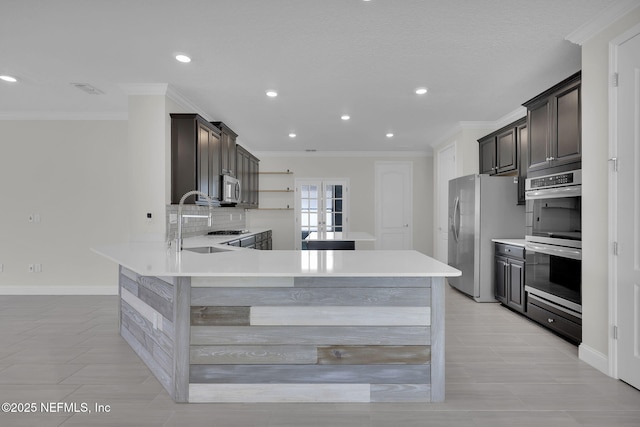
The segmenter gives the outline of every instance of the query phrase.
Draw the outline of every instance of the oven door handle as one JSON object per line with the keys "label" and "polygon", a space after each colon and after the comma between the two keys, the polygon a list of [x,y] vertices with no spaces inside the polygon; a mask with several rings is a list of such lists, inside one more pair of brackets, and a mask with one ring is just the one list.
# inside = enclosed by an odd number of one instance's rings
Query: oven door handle
{"label": "oven door handle", "polygon": [[557,188],[534,190],[529,190],[525,192],[525,199],[528,200],[544,199],[549,198],[576,197],[581,196],[581,185],[574,185],[576,186],[561,187]]}
{"label": "oven door handle", "polygon": [[577,260],[581,260],[581,249],[576,248],[553,246],[555,245],[547,245],[536,243],[526,242],[526,250],[528,251],[537,252],[553,256],[556,256],[564,258],[569,258]]}

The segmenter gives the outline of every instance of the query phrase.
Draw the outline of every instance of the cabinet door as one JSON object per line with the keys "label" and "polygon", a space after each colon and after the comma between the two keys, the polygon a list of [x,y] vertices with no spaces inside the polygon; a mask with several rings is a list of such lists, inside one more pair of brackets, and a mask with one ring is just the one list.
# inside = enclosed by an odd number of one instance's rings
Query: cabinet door
{"label": "cabinet door", "polygon": [[528,128],[528,170],[531,171],[545,168],[549,166],[549,150],[551,130],[551,105],[548,98],[542,101],[529,107],[527,124]]}
{"label": "cabinet door", "polygon": [[527,176],[528,154],[528,132],[527,125],[524,124],[516,128],[516,133],[518,148],[518,168],[519,172],[518,179],[518,204],[525,204],[525,185]]}
{"label": "cabinet door", "polygon": [[580,84],[576,83],[570,87],[554,96],[555,108],[555,126],[551,149],[552,165],[558,165],[581,161],[581,137]]}
{"label": "cabinet door", "polygon": [[514,128],[499,134],[495,137],[496,145],[496,163],[495,165],[497,173],[502,173],[512,171],[517,169],[517,157],[516,134],[516,129]]}
{"label": "cabinet door", "polygon": [[507,291],[508,295],[508,299],[507,304],[511,307],[521,312],[524,311],[525,302],[524,297],[525,269],[525,265],[523,261],[521,261],[510,259],[508,267],[508,287]]}
{"label": "cabinet door", "polygon": [[507,274],[508,262],[507,258],[499,256],[495,256],[494,269],[494,276],[495,296],[497,300],[506,304],[508,303],[507,296],[507,282],[508,278]]}
{"label": "cabinet door", "polygon": [[496,173],[496,147],[495,136],[484,141],[480,141],[479,154],[479,173],[482,174],[491,174],[491,175]]}
{"label": "cabinet door", "polygon": [[209,144],[209,193],[208,193],[213,200],[220,200],[221,196],[221,180],[220,157],[220,138],[218,134],[210,129]]}
{"label": "cabinet door", "polygon": [[[209,128],[199,123],[198,124],[197,149],[197,190],[211,196],[211,188],[212,184],[210,178],[210,166],[211,161],[210,142],[211,132]],[[197,200],[201,199],[199,196]]]}
{"label": "cabinet door", "polygon": [[249,204],[251,208],[258,208],[259,204],[259,160],[254,156],[250,154],[249,163],[249,178],[251,185],[251,191],[249,199]]}

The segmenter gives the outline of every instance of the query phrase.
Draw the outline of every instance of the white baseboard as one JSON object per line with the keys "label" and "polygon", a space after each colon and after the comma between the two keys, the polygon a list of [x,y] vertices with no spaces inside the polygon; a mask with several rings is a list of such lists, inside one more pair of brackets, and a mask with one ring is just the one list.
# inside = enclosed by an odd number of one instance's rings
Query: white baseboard
{"label": "white baseboard", "polygon": [[116,285],[111,286],[0,286],[0,295],[118,295],[118,289]]}
{"label": "white baseboard", "polygon": [[579,345],[578,352],[579,359],[590,365],[595,368],[607,375],[609,375],[609,361],[607,356],[592,348],[582,343]]}

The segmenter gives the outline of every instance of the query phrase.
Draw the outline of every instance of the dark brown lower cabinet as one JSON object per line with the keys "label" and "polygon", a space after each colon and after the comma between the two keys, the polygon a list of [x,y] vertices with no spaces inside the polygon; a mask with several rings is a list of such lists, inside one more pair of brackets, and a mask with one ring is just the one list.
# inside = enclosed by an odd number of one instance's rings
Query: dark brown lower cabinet
{"label": "dark brown lower cabinet", "polygon": [[524,313],[525,309],[525,267],[524,248],[517,246],[500,243],[495,243],[495,259],[494,272],[495,296],[498,301],[518,312]]}

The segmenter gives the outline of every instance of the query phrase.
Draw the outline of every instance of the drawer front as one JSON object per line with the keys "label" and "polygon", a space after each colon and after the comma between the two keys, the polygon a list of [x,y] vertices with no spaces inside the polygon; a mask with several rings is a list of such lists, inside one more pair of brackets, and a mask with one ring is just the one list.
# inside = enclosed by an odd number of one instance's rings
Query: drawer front
{"label": "drawer front", "polygon": [[256,241],[255,236],[256,235],[251,235],[240,240],[241,244],[240,246],[243,247],[247,247],[254,246]]}
{"label": "drawer front", "polygon": [[533,320],[567,337],[576,342],[581,342],[581,325],[570,320],[558,314],[537,305],[529,299],[527,302],[527,316]]}
{"label": "drawer front", "polygon": [[524,259],[525,249],[522,247],[511,245],[496,243],[495,246],[495,255],[501,255],[515,258]]}

